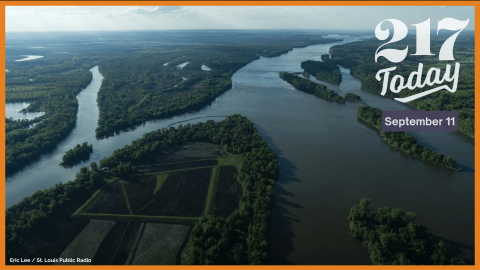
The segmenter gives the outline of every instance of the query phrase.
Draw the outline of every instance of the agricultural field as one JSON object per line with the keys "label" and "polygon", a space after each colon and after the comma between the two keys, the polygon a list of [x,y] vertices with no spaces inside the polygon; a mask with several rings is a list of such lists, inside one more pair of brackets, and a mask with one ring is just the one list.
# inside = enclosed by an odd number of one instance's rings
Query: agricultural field
{"label": "agricultural field", "polygon": [[232,212],[236,210],[238,205],[239,205],[240,199],[243,194],[242,187],[240,183],[236,181],[238,172],[235,166],[224,166],[226,167],[221,167],[218,181],[215,199],[215,204],[214,215],[223,218],[227,218]]}
{"label": "agricultural field", "polygon": [[[91,219],[88,224],[83,230],[70,244],[62,253],[58,258],[93,258],[102,241],[109,232],[116,222],[112,220],[95,220]],[[79,263],[75,262],[69,263],[65,263],[59,262],[58,264],[89,264],[87,263]]]}
{"label": "agricultural field", "polygon": [[238,172],[243,160],[242,156],[229,155],[218,145],[202,143],[194,143],[178,147],[158,157],[150,158],[149,164],[137,164],[134,173],[123,176],[113,177],[71,216],[76,219],[91,219],[88,224],[62,253],[60,257],[91,258],[91,265],[109,265],[142,264],[146,265],[163,264],[181,264],[183,250],[188,241],[192,225],[203,215],[214,215],[218,217],[226,218],[239,207],[240,198],[243,193],[242,186],[237,180]]}

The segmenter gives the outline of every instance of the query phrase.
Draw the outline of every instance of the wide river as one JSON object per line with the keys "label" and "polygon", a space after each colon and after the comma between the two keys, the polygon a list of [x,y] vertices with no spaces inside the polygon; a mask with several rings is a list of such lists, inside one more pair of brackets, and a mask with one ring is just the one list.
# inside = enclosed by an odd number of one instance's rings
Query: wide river
{"label": "wide river", "polygon": [[[95,140],[95,132],[98,116],[96,97],[103,78],[96,67],[92,69],[93,77],[91,84],[78,95],[79,109],[76,126],[72,132],[52,153],[44,155],[39,161],[7,179],[6,188],[6,207],[10,206],[38,190],[49,188],[56,183],[72,180],[80,167],[110,155],[114,150],[128,144],[145,133],[167,126],[173,123],[197,117],[222,116],[239,113],[249,118],[279,157],[280,169],[280,178],[275,188],[275,203],[272,214],[270,239],[272,264],[371,264],[367,250],[361,243],[350,236],[347,217],[351,207],[365,197],[372,199],[372,208],[384,206],[396,207],[419,214],[417,221],[430,229],[435,234],[462,248],[471,258],[474,244],[474,140],[457,133],[412,133],[422,144],[456,159],[463,172],[458,172],[411,157],[388,146],[373,129],[360,122],[356,115],[359,104],[355,103],[339,104],[326,101],[298,91],[278,77],[280,71],[301,72],[300,62],[307,60],[320,60],[322,54],[328,53],[331,46],[352,41],[351,37],[342,42],[311,46],[295,50],[275,58],[261,58],[245,66],[233,75],[233,87],[209,106],[198,112],[194,112],[167,119],[148,122],[132,131],[124,132],[105,140]],[[358,94],[370,105],[385,110],[413,110],[399,102],[360,90],[360,81],[350,76],[347,69],[342,69],[343,80],[340,86],[330,86],[342,96],[346,91]],[[89,161],[69,169],[59,166],[62,156],[67,150],[84,141],[92,142],[94,151]],[[190,121],[192,123],[221,118],[200,118]]]}

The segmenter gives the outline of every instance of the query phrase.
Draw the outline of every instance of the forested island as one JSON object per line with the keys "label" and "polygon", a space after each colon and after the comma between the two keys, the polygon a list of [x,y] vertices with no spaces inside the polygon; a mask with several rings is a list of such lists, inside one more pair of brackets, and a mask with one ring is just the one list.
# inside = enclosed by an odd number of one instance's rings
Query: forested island
{"label": "forested island", "polygon": [[[172,47],[149,50],[123,58],[116,59],[103,63],[99,67],[100,71],[105,78],[99,93],[98,101],[100,110],[99,125],[95,133],[99,137],[111,137],[115,132],[133,127],[152,119],[167,117],[186,112],[199,109],[211,103],[218,96],[231,88],[231,76],[240,68],[262,56],[267,57],[277,56],[287,52],[293,48],[336,41],[335,39],[315,39],[305,43],[286,41],[282,43],[276,43],[272,42],[261,44],[255,42],[215,44],[188,46],[182,48]],[[201,70],[203,64],[213,69],[209,72]],[[176,66],[186,62],[190,63],[179,70]]]}
{"label": "forested island", "polygon": [[310,60],[302,62],[301,65],[302,69],[311,74],[318,80],[324,81],[335,85],[339,85],[342,80],[342,76],[339,68],[335,62],[331,60],[328,54],[326,55],[322,55],[322,61],[324,62]]}
{"label": "forested island", "polygon": [[400,208],[380,207],[376,212],[371,212],[369,208],[371,200],[363,197],[358,205],[354,205],[351,209],[348,218],[349,222],[350,234],[355,238],[361,241],[368,249],[372,263],[376,265],[458,265],[463,264],[460,259],[456,256],[456,251],[450,247],[443,241],[439,241],[435,240],[433,234],[425,227],[415,222],[416,214],[411,212],[404,213]]}
{"label": "forested island", "polygon": [[[443,91],[436,92],[426,97],[409,102],[407,104],[414,107],[419,110],[430,111],[458,111],[459,127],[459,131],[473,138],[474,138],[475,100],[474,58],[475,54],[474,49],[474,36],[462,33],[463,36],[458,38],[455,44],[454,56],[456,60],[448,62],[438,60],[438,56],[417,56],[408,54],[406,59],[400,63],[395,63],[396,69],[393,74],[403,75],[406,79],[414,71],[418,71],[418,63],[424,63],[424,69],[432,67],[442,68],[442,74],[445,70],[445,65],[457,62],[461,63],[461,69],[459,75],[457,91],[454,93]],[[377,81],[375,78],[376,73],[381,69],[392,67],[394,65],[381,56],[376,63],[373,60],[376,49],[384,42],[375,39],[369,39],[363,41],[348,43],[331,47],[330,52],[333,62],[350,69],[350,73],[355,77],[361,80],[361,89],[376,94],[380,94],[382,89],[382,82]],[[390,97],[404,97],[423,92],[435,87],[426,85],[425,87],[412,90],[404,90],[399,93],[393,93],[389,90],[385,96]],[[446,34],[441,34],[437,37],[432,37],[431,44],[431,48],[432,52],[438,52],[441,46],[447,37]],[[414,37],[409,36],[399,42],[395,43],[392,48],[403,49],[408,45],[411,50],[415,50],[415,46],[411,46],[415,41]]]}
{"label": "forested island", "polygon": [[[130,180],[144,164],[152,163],[152,156],[168,155],[168,150],[192,142],[211,143],[220,145],[230,155],[239,156],[243,161],[239,169],[238,179],[243,189],[238,210],[234,211],[226,218],[210,215],[202,216],[195,224],[191,232],[189,244],[185,251],[189,259],[181,263],[202,264],[263,264],[268,257],[268,233],[273,196],[273,186],[278,178],[278,164],[276,156],[259,134],[251,121],[241,115],[232,115],[219,122],[209,121],[192,125],[166,128],[148,133],[122,148],[115,150],[111,156],[100,161],[100,166],[108,166],[110,171],[100,171],[95,161],[88,167],[82,167],[74,180],[60,183],[49,189],[37,192],[6,210],[6,258],[25,256],[33,256],[48,253],[49,257],[56,258],[86,225],[85,220],[71,217],[72,212],[98,192],[111,192],[113,183],[120,177],[131,184],[124,188],[128,195],[134,187],[135,181]],[[108,207],[109,203],[98,206]]]}
{"label": "forested island", "polygon": [[386,143],[395,148],[402,150],[408,154],[436,164],[445,166],[451,168],[456,168],[456,160],[450,157],[445,156],[437,152],[435,152],[419,144],[415,138],[406,132],[382,132],[382,112],[380,109],[367,106],[362,106],[358,108],[357,115],[358,117],[377,129],[380,133],[380,135]]}
{"label": "forested island", "polygon": [[280,78],[287,82],[293,86],[298,90],[303,92],[308,93],[320,98],[324,99],[328,101],[332,101],[340,103],[345,103],[345,99],[333,91],[329,89],[325,86],[321,84],[316,83],[310,80],[299,77],[291,74],[287,72],[280,72],[279,74]]}
{"label": "forested island", "polygon": [[88,144],[88,142],[85,142],[81,144],[77,144],[73,149],[68,150],[65,154],[62,159],[61,165],[74,165],[84,160],[88,160],[90,156],[91,153],[93,153],[93,149],[92,144]]}

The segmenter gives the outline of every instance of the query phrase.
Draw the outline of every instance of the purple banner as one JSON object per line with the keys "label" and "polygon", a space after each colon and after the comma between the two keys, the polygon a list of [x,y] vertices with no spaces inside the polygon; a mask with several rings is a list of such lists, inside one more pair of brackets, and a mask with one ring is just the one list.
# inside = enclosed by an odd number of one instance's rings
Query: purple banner
{"label": "purple banner", "polygon": [[458,130],[458,115],[457,111],[382,111],[382,130],[385,132],[402,132],[406,131],[419,132],[454,132]]}

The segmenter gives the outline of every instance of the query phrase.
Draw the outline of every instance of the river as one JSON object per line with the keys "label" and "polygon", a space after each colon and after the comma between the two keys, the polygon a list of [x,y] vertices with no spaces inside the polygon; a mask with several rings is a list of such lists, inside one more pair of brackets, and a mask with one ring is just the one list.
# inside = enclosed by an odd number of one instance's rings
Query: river
{"label": "river", "polygon": [[[321,60],[321,55],[327,53],[332,45],[351,42],[354,38],[347,38],[342,42],[310,46],[305,48],[295,49],[288,53],[274,58],[260,58],[237,71],[232,78],[233,88],[220,96],[209,106],[197,112],[193,112],[162,120],[150,121],[135,129],[104,140],[95,140],[95,130],[98,117],[96,97],[103,78],[96,67],[92,69],[93,77],[91,84],[78,95],[79,109],[76,126],[72,132],[52,153],[44,155],[39,161],[6,179],[6,207],[10,206],[36,191],[50,187],[58,182],[71,180],[80,167],[110,155],[114,151],[146,133],[190,118],[203,117],[190,121],[190,123],[205,121],[207,116],[222,116],[239,113],[249,118],[279,157],[280,178],[275,187],[275,203],[272,213],[270,239],[272,264],[371,264],[367,250],[360,242],[349,236],[347,216],[351,207],[365,197],[372,199],[372,207],[376,209],[381,206],[398,207],[418,214],[417,221],[432,230],[436,234],[463,248],[468,255],[473,256],[474,236],[474,149],[473,140],[458,133],[412,133],[422,144],[456,159],[463,171],[458,172],[419,160],[392,148],[382,141],[376,130],[360,122],[356,116],[359,103],[340,104],[326,101],[296,90],[278,77],[278,71],[301,72],[300,62],[307,60]],[[342,69],[343,80],[340,86],[330,86],[339,93],[351,92],[359,95],[370,105],[385,110],[412,110],[407,105],[360,90],[360,82],[351,76],[346,69]],[[94,151],[89,161],[68,169],[58,166],[64,153],[83,141],[92,142]]]}

